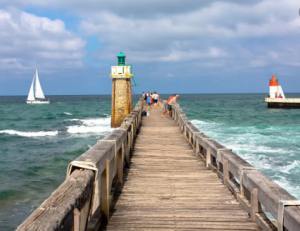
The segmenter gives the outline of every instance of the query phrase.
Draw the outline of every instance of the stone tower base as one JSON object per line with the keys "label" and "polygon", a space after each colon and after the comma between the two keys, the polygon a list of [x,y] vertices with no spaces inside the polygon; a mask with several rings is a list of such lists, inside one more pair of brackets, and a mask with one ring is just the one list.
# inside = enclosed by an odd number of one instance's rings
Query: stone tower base
{"label": "stone tower base", "polygon": [[112,81],[112,97],[111,118],[111,127],[116,128],[116,127],[120,127],[121,124],[124,120],[127,115],[131,113],[132,109],[132,97],[131,86],[131,82],[130,78],[113,78]]}

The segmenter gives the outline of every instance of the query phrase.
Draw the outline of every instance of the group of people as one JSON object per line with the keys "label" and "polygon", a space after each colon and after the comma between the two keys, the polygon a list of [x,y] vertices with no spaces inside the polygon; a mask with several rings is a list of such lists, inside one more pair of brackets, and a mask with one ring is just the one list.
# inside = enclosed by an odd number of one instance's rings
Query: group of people
{"label": "group of people", "polygon": [[[147,104],[150,111],[152,107],[155,107],[155,109],[158,105],[159,95],[160,94],[155,91],[153,92],[155,93],[143,92],[143,99],[145,107]],[[168,100],[166,102],[165,109],[161,115],[161,117],[164,117],[164,115],[167,111],[167,117],[170,118],[171,116],[172,109],[172,105],[176,104],[180,105],[177,102],[178,97],[179,99],[179,95],[177,94],[173,94],[175,95],[170,96]]]}
{"label": "group of people", "polygon": [[[275,94],[275,98],[283,98],[281,94],[277,95],[278,94]],[[269,93],[268,98],[270,98],[270,94]]]}
{"label": "group of people", "polygon": [[152,106],[157,107],[159,98],[159,92],[158,94],[155,90],[154,93],[144,92],[143,91],[143,95],[144,105],[148,105],[150,108],[151,110]]}

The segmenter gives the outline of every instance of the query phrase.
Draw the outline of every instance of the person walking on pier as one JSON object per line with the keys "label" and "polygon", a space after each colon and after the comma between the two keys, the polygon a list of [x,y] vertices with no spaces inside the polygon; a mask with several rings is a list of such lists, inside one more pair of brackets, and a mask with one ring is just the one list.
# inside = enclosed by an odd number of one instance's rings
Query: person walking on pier
{"label": "person walking on pier", "polygon": [[145,91],[143,95],[144,105],[147,105],[147,93]]}
{"label": "person walking on pier", "polygon": [[154,91],[153,98],[153,102],[155,109],[157,107],[158,97],[158,93],[157,95],[156,91]]}
{"label": "person walking on pier", "polygon": [[168,108],[168,112],[167,117],[169,118],[171,115],[172,109],[172,105],[176,105],[175,104],[179,105],[176,101],[179,97],[179,95],[178,94],[174,96],[167,104]]}
{"label": "person walking on pier", "polygon": [[151,100],[152,98],[150,94],[148,92],[147,99],[148,108],[150,111],[151,107]]}
{"label": "person walking on pier", "polygon": [[145,92],[142,93],[142,99],[144,104],[145,95]]}
{"label": "person walking on pier", "polygon": [[150,98],[150,105],[152,109],[153,101],[153,93],[151,91]]}
{"label": "person walking on pier", "polygon": [[163,116],[168,110],[168,104],[171,99],[177,95],[175,94],[172,96],[170,96],[165,105],[165,109],[162,113],[161,116],[162,118],[165,116]]}

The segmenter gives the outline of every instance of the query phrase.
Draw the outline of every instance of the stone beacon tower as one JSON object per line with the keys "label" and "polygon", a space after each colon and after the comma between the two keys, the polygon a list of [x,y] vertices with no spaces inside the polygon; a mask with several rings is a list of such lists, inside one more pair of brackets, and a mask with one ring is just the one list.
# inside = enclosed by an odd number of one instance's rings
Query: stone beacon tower
{"label": "stone beacon tower", "polygon": [[111,66],[111,74],[109,75],[112,79],[112,94],[111,117],[111,127],[115,128],[121,126],[121,124],[127,115],[131,113],[132,109],[132,98],[131,83],[131,79],[133,76],[131,73],[131,66],[125,66],[125,60],[126,56],[122,52],[117,56],[118,60],[118,66]]}

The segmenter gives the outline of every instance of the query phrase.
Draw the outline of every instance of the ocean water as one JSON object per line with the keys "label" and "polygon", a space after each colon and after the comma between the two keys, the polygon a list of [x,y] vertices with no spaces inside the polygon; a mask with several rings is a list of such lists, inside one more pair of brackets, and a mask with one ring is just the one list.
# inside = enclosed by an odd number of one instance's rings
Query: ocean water
{"label": "ocean water", "polygon": [[[26,97],[0,97],[0,230],[13,230],[33,212],[65,179],[67,166],[72,161],[87,150],[111,131],[110,120],[111,100],[110,96],[52,96],[50,105],[29,105],[25,103]],[[232,149],[238,154],[279,184],[297,198],[300,199],[300,141],[300,110],[278,109],[268,109],[264,100],[265,94],[200,94],[190,95],[181,95],[178,101],[190,120],[203,132],[228,148]],[[287,97],[300,97],[300,94],[286,94]],[[170,95],[161,95],[161,98],[166,98]],[[138,100],[134,97],[134,104]]]}
{"label": "ocean water", "polygon": [[[182,108],[192,123],[201,131],[206,135],[213,138],[226,147],[231,149],[236,153],[255,167],[261,169],[262,172],[298,199],[300,199],[300,109],[268,109],[264,99],[268,94],[213,94],[209,95],[183,95],[180,99]],[[300,94],[286,94],[286,98],[300,98]]]}
{"label": "ocean water", "polygon": [[18,225],[23,221],[65,180],[67,167],[69,163],[87,150],[112,130],[110,126],[111,98],[108,94],[107,96],[52,96],[50,105],[28,105],[25,103],[26,97],[0,97],[0,230],[15,230]]}

